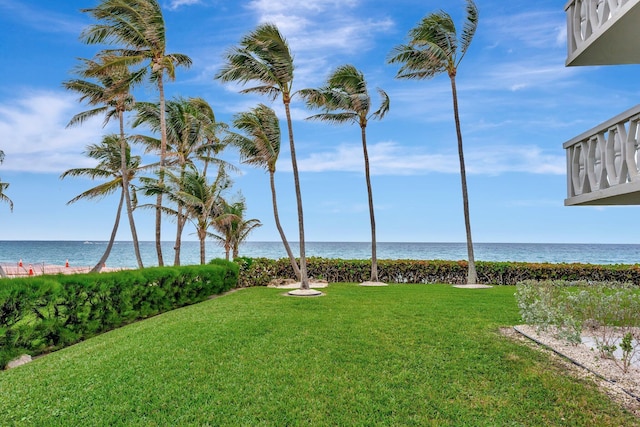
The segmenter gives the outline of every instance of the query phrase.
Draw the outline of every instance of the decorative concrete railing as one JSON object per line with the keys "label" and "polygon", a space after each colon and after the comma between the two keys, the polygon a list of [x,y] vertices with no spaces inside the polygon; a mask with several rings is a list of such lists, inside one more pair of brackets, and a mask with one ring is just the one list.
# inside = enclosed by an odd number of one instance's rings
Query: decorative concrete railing
{"label": "decorative concrete railing", "polygon": [[[579,204],[583,202],[592,202],[596,199],[618,196],[631,190],[637,191],[636,186],[627,183],[640,183],[640,175],[639,171],[640,155],[639,142],[640,104],[572,139],[563,144],[566,151],[567,166],[568,196],[567,204]],[[620,199],[608,204],[632,204],[625,199]]]}
{"label": "decorative concrete railing", "polygon": [[567,21],[567,30],[568,52],[569,58],[583,44],[606,23],[618,15],[621,11],[624,5],[631,0],[570,0],[565,6]]}

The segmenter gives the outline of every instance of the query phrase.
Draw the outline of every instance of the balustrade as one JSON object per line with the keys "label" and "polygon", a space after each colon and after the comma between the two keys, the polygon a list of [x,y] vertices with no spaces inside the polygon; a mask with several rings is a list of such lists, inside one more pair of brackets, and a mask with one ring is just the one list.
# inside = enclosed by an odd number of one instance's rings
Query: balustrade
{"label": "balustrade", "polygon": [[[568,195],[567,204],[576,204],[582,201],[594,201],[613,196],[619,197],[631,190],[635,192],[640,189],[627,187],[629,183],[640,183],[640,155],[639,142],[640,105],[624,112],[610,120],[574,138],[563,145],[566,151]],[[631,204],[622,197],[610,204]],[[596,202],[590,204],[609,204]],[[570,200],[578,196],[578,200]]]}
{"label": "balustrade", "polygon": [[567,26],[568,30],[567,34],[569,54],[570,55],[595,32],[614,16],[620,12],[622,8],[629,0],[571,0],[565,5],[565,9],[567,16]]}

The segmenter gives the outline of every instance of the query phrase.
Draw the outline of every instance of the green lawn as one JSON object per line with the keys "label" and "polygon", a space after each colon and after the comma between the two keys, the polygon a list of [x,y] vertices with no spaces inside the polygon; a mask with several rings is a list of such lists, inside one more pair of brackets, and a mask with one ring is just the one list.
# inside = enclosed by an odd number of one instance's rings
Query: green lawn
{"label": "green lawn", "polygon": [[168,313],[111,332],[47,356],[19,368],[0,373],[0,425],[49,426],[112,426],[235,425],[446,426],[625,426],[640,425],[639,420],[621,410],[590,383],[565,376],[548,356],[504,338],[497,329],[520,322],[512,287],[496,287],[486,290],[469,290],[437,285],[394,285],[382,288],[365,288],[350,284],[333,284],[322,298],[281,297],[282,290],[255,287]]}

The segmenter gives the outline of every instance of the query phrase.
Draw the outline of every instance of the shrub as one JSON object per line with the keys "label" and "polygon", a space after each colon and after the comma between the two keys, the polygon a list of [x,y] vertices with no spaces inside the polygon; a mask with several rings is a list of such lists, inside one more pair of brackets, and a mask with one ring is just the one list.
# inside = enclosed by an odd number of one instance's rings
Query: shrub
{"label": "shrub", "polygon": [[[604,281],[640,283],[640,267],[636,265],[609,265],[530,263],[514,262],[484,262],[478,261],[476,265],[478,276],[478,282],[497,285],[513,285],[526,280],[554,280],[600,282]],[[457,284],[466,283],[467,261],[417,260],[378,260],[378,274],[381,281],[391,283],[442,283]],[[331,282],[362,282],[370,279],[370,260],[346,260],[311,257],[307,259],[308,276],[316,278],[321,278]],[[239,285],[243,287],[252,286],[266,286],[273,278],[295,278],[294,272],[287,257],[277,260],[265,258],[239,258],[235,260],[240,269]]]}
{"label": "shrub", "polygon": [[224,261],[217,261],[209,265],[142,269],[98,274],[43,276],[38,277],[0,280],[0,366],[4,366],[9,360],[22,353],[34,355],[66,346],[116,327],[186,305],[201,301],[213,294],[218,294],[238,285],[238,265]]}
{"label": "shrub", "polygon": [[[628,283],[602,282],[595,283],[554,281],[526,281],[518,284],[515,296],[523,319],[526,323],[545,331],[552,329],[555,335],[574,344],[581,342],[582,334],[586,332],[593,337],[601,357],[613,359],[626,373],[634,357],[640,353],[639,333],[640,321],[640,292],[638,288]],[[619,346],[622,358],[616,360],[614,353]]]}

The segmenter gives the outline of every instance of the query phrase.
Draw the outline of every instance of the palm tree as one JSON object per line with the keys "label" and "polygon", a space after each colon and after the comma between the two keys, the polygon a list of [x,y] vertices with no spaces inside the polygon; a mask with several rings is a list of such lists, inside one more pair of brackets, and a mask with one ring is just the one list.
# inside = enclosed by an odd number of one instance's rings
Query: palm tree
{"label": "palm tree", "polygon": [[[9,204],[10,210],[11,211],[13,211],[13,203],[11,199],[4,193],[7,188],[8,188],[10,184],[0,181],[0,201],[4,202]],[[4,153],[1,149],[0,152],[0,164],[4,161],[4,157],[5,157]]]}
{"label": "palm tree", "polygon": [[291,249],[280,222],[277,204],[275,181],[276,164],[280,153],[281,135],[279,121],[274,111],[263,103],[249,111],[234,115],[233,126],[243,133],[229,133],[226,139],[229,143],[239,148],[242,161],[248,164],[266,168],[269,172],[274,216],[275,223],[297,279],[301,279],[299,266]]}
{"label": "palm tree", "polygon": [[389,63],[402,63],[396,78],[421,79],[431,78],[438,74],[446,72],[450,79],[452,92],[454,116],[457,136],[466,234],[468,254],[468,284],[475,284],[477,280],[471,231],[466,175],[456,87],[456,77],[458,66],[466,53],[476,31],[478,23],[478,9],[472,0],[466,0],[466,16],[462,33],[459,39],[453,20],[450,15],[443,11],[433,13],[425,17],[418,25],[409,31],[409,43],[395,47],[391,53]]}
{"label": "palm tree", "polygon": [[220,233],[211,235],[220,242],[225,250],[225,256],[226,260],[230,260],[230,252],[232,252],[233,260],[239,256],[239,247],[246,239],[255,228],[262,226],[261,222],[257,219],[245,219],[244,214],[246,210],[246,203],[244,198],[232,203],[222,200],[222,214],[216,217],[212,226]]}
{"label": "palm tree", "polygon": [[[92,144],[87,147],[85,154],[92,159],[98,160],[98,164],[92,168],[76,168],[65,171],[59,178],[63,179],[68,176],[74,177],[83,176],[93,179],[100,178],[109,180],[80,194],[66,204],[72,204],[79,200],[101,198],[120,190],[120,197],[114,224],[108,245],[102,257],[92,270],[92,272],[99,272],[108,258],[114,242],[119,224],[120,216],[126,195],[124,184],[125,180],[122,175],[121,160],[121,140],[119,135],[111,134],[104,137],[100,144]],[[129,175],[126,181],[130,185],[137,172],[147,167],[139,165],[141,160],[139,156],[131,156],[128,144],[125,156],[127,165],[125,169]]]}
{"label": "palm tree", "polygon": [[[138,267],[143,268],[138,239],[133,213],[133,208],[129,191],[126,154],[129,149],[124,130],[124,113],[131,110],[135,102],[131,92],[132,86],[139,83],[144,76],[146,70],[142,69],[132,73],[126,65],[116,63],[115,65],[108,67],[104,66],[113,62],[113,55],[103,52],[98,55],[96,60],[81,59],[82,65],[76,69],[76,73],[82,78],[63,82],[64,87],[80,94],[80,102],[86,102],[96,108],[76,114],[67,126],[82,124],[86,119],[101,114],[105,114],[104,126],[112,119],[117,119],[119,123],[121,163],[121,175],[123,179],[124,198]],[[94,78],[98,81],[82,80],[87,78]]]}
{"label": "palm tree", "polygon": [[[174,80],[176,66],[191,66],[191,60],[188,56],[176,53],[166,54],[166,30],[161,8],[157,0],[102,0],[100,4],[94,8],[81,10],[89,14],[101,23],[92,25],[83,31],[81,38],[88,44],[110,43],[122,46],[112,51],[115,55],[113,61],[117,63],[134,64],[149,61],[152,81],[156,83],[159,95],[161,144],[160,149],[160,180],[162,181],[165,167],[167,142],[165,112],[164,78],[165,74],[170,80]],[[161,244],[161,219],[162,193],[158,193],[157,197],[155,238],[159,265],[164,266]]]}
{"label": "palm tree", "polygon": [[167,192],[168,198],[184,206],[188,220],[194,225],[200,244],[200,263],[205,265],[205,241],[210,229],[224,212],[222,208],[223,204],[222,192],[232,185],[223,167],[220,168],[216,179],[211,185],[205,176],[193,166],[189,165],[182,177],[178,176],[167,170],[167,176],[175,190]]}
{"label": "palm tree", "polygon": [[344,65],[339,67],[329,76],[326,86],[316,89],[306,89],[299,92],[307,101],[307,106],[311,108],[321,108],[326,112],[309,117],[315,119],[337,124],[349,122],[360,125],[365,167],[365,174],[368,197],[372,242],[371,282],[378,282],[376,243],[376,231],[372,189],[370,175],[369,159],[367,147],[366,130],[367,123],[371,119],[382,119],[389,109],[390,101],[387,93],[381,89],[377,89],[382,99],[380,107],[374,112],[370,114],[371,100],[363,73],[351,65]]}
{"label": "palm tree", "polygon": [[226,55],[226,63],[215,77],[224,82],[236,81],[245,84],[253,82],[257,85],[244,89],[240,93],[255,93],[264,94],[274,99],[280,94],[285,109],[289,136],[289,141],[297,204],[300,248],[300,270],[301,290],[309,290],[305,250],[303,210],[290,109],[290,104],[293,93],[292,89],[294,65],[292,56],[288,44],[276,26],[272,24],[263,24],[241,39],[240,46],[232,48]]}
{"label": "palm tree", "polygon": [[[219,132],[225,129],[225,124],[216,122],[214,112],[208,103],[202,98],[177,98],[166,103],[167,131],[167,162],[166,166],[176,168],[181,176],[184,175],[187,165],[195,165],[195,160],[201,160],[206,164],[202,174],[206,175],[206,168],[209,163],[224,164],[228,168],[234,167],[215,157],[226,147],[218,136]],[[154,132],[158,132],[160,128],[160,112],[159,105],[154,103],[139,103],[136,105],[137,115],[132,126],[136,127],[144,123]],[[180,265],[181,239],[182,233],[187,220],[182,204],[178,203],[176,214],[176,233],[174,265]],[[146,144],[149,150],[154,150],[160,148],[160,142],[155,138],[144,136],[137,136],[138,140]]]}

